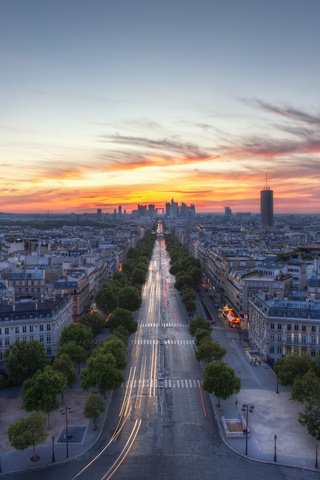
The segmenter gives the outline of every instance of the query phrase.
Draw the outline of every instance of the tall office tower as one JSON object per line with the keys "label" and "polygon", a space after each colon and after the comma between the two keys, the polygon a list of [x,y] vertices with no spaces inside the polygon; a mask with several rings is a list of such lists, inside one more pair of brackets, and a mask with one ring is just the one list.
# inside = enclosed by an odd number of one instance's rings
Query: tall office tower
{"label": "tall office tower", "polygon": [[122,206],[118,206],[118,216],[120,217],[122,214]]}
{"label": "tall office tower", "polygon": [[265,189],[261,191],[260,192],[260,203],[261,221],[261,225],[264,226],[269,227],[273,226],[273,190],[269,190],[271,189],[266,185]]}
{"label": "tall office tower", "polygon": [[225,217],[229,219],[231,218],[232,214],[232,209],[230,207],[226,206],[225,209]]}
{"label": "tall office tower", "polygon": [[102,215],[102,210],[103,209],[99,208],[97,210],[97,215],[100,216]]}

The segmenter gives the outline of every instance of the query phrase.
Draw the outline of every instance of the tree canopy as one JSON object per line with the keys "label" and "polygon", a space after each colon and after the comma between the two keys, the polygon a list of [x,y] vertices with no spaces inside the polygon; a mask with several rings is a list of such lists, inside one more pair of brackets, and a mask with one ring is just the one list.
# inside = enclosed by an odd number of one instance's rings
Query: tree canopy
{"label": "tree canopy", "polygon": [[190,321],[189,326],[189,333],[193,336],[195,335],[197,330],[200,329],[204,329],[208,331],[209,332],[211,332],[212,328],[212,327],[209,321],[208,321],[201,316],[197,316],[196,318]]}
{"label": "tree canopy", "polygon": [[93,420],[94,424],[94,428],[96,431],[97,427],[97,422],[96,424],[97,419],[101,413],[105,410],[105,407],[104,402],[100,395],[92,394],[88,397],[88,398],[85,405],[84,413],[85,417]]}
{"label": "tree canopy", "polygon": [[85,325],[91,329],[93,337],[95,337],[101,333],[103,333],[102,332],[106,325],[106,320],[104,316],[100,313],[98,312],[89,312],[81,317],[79,321],[81,324]]}
{"label": "tree canopy", "polygon": [[312,361],[310,356],[304,355],[290,355],[290,356],[279,358],[277,362],[274,367],[276,373],[281,384],[287,386],[292,385],[294,381],[297,376],[301,376],[308,372],[308,370],[312,369]]}
{"label": "tree canopy", "polygon": [[76,380],[76,370],[74,365],[74,361],[71,359],[69,355],[65,353],[60,353],[55,359],[52,365],[54,369],[55,370],[61,373],[65,376],[67,383],[70,387]]}
{"label": "tree canopy", "polygon": [[107,322],[108,327],[112,331],[119,326],[124,327],[130,334],[135,332],[137,329],[137,325],[136,321],[134,321],[132,313],[130,310],[122,308],[116,308],[109,316]]}
{"label": "tree canopy", "polygon": [[123,381],[122,371],[117,368],[116,361],[112,353],[101,353],[99,352],[88,360],[88,368],[81,371],[81,384],[84,389],[89,389],[87,388],[98,386],[100,394],[105,395],[106,391],[110,389],[115,389],[119,387]]}
{"label": "tree canopy", "polygon": [[60,338],[60,345],[62,346],[70,342],[74,341],[78,345],[79,345],[89,352],[91,348],[92,340],[92,333],[91,329],[87,326],[80,323],[73,323],[68,325],[62,330]]}
{"label": "tree canopy", "polygon": [[40,412],[34,412],[30,417],[26,418],[19,418],[10,424],[8,431],[8,437],[10,442],[13,447],[19,450],[23,450],[29,447],[33,446],[33,455],[35,445],[41,443],[46,439],[47,435],[45,427],[45,420],[43,416]]}
{"label": "tree canopy", "polygon": [[27,340],[18,340],[4,351],[4,363],[5,369],[12,383],[20,385],[27,379],[31,377],[38,370],[44,368],[46,361],[45,349],[39,341],[35,340],[25,341]]}
{"label": "tree canopy", "polygon": [[112,353],[116,361],[116,367],[123,370],[126,366],[126,361],[125,350],[126,346],[125,342],[118,337],[113,335],[109,337],[102,342],[100,344],[97,350],[96,349],[96,354],[103,353]]}
{"label": "tree canopy", "polygon": [[139,292],[138,289],[132,286],[126,286],[119,291],[118,302],[119,307],[122,308],[133,311],[137,310],[140,307],[141,303],[141,297]]}
{"label": "tree canopy", "polygon": [[219,343],[214,341],[209,338],[204,338],[201,343],[197,346],[196,355],[197,360],[203,360],[207,362],[214,360],[220,360],[224,357],[226,353],[226,348],[221,347]]}
{"label": "tree canopy", "polygon": [[221,361],[213,361],[208,364],[205,368],[204,373],[204,377],[203,388],[210,393],[214,393],[218,398],[218,402],[221,399],[226,399],[231,396],[231,395],[240,391],[241,383],[240,379],[236,376],[234,370]]}

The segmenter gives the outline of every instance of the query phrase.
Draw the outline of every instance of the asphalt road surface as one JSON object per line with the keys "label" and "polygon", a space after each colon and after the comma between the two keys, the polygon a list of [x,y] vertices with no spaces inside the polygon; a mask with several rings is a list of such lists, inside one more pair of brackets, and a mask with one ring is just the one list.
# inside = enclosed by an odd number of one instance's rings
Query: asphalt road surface
{"label": "asphalt road surface", "polygon": [[169,272],[169,258],[161,234],[156,241],[149,269],[148,278],[143,290],[143,303],[137,315],[139,326],[137,333],[131,337],[129,348],[129,364],[125,385],[115,393],[101,440],[90,451],[78,458],[66,463],[23,473],[5,475],[7,479],[39,480],[67,480],[75,478],[81,480],[139,480],[143,479],[162,480],[168,479],[179,480],[195,479],[208,480],[271,480],[312,480],[320,477],[318,473],[254,462],[236,455],[225,446],[220,437],[209,396],[201,388],[202,371],[195,358],[193,341],[188,332],[188,323],[179,295],[173,287],[173,278]]}

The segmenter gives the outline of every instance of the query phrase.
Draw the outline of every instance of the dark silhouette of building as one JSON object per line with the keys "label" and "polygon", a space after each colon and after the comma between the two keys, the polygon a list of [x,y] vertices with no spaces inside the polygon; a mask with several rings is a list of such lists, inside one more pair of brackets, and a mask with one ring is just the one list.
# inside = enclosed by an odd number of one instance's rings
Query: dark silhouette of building
{"label": "dark silhouette of building", "polygon": [[268,186],[266,185],[265,189],[261,191],[260,192],[260,203],[261,221],[261,225],[266,227],[270,227],[273,226],[273,190],[270,190]]}

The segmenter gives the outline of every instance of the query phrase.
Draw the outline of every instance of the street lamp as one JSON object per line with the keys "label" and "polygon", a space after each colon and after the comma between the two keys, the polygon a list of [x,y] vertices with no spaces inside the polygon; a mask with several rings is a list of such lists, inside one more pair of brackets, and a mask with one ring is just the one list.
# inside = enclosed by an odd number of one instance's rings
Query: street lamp
{"label": "street lamp", "polygon": [[65,432],[64,437],[66,440],[66,458],[69,458],[69,438],[70,436],[68,430],[68,412],[71,413],[72,413],[72,407],[68,406],[65,406],[65,409],[61,410],[61,414],[64,415],[65,415]]}
{"label": "street lamp", "polygon": [[316,447],[315,451],[316,453],[315,468],[317,469],[319,468],[318,463],[318,448],[316,443]]}
{"label": "street lamp", "polygon": [[277,443],[276,445],[277,440],[277,436],[275,433],[274,438],[274,459],[273,457],[274,462],[277,462]]}
{"label": "street lamp", "polygon": [[276,393],[279,394],[279,385],[278,374],[276,377]]}
{"label": "street lamp", "polygon": [[55,438],[53,434],[52,436],[52,463],[56,462],[55,461],[55,457],[54,442]]}
{"label": "street lamp", "polygon": [[245,428],[244,430],[246,443],[245,444],[245,455],[248,455],[248,436],[249,430],[248,421],[249,413],[252,413],[254,409],[254,405],[250,403],[243,403],[242,406],[242,411],[244,412],[245,418]]}

